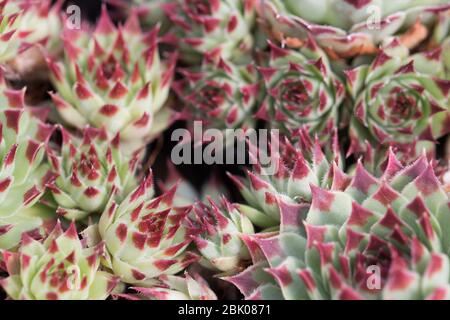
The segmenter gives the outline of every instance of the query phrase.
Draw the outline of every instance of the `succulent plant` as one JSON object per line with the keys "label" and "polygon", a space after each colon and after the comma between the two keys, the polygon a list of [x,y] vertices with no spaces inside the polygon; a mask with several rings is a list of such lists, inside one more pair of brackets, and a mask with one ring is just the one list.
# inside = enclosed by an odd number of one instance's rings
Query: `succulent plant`
{"label": "succulent plant", "polygon": [[102,214],[111,196],[111,193],[114,189],[116,201],[121,202],[138,184],[136,173],[138,162],[137,155],[132,157],[125,156],[121,151],[119,134],[112,140],[108,139],[105,129],[97,129],[88,127],[84,129],[82,139],[71,135],[61,126],[62,146],[59,152],[49,148],[47,153],[52,168],[53,178],[46,184],[58,206],[57,213],[67,219],[72,220],[81,220],[92,214]]}
{"label": "succulent plant", "polygon": [[399,35],[403,43],[410,48],[415,47],[427,37],[438,13],[447,11],[450,7],[446,0],[405,1],[392,3],[384,1],[373,0],[365,1],[349,1],[345,0],[331,1],[292,1],[269,0],[260,2],[259,13],[271,35],[293,47],[301,47],[310,35],[315,38],[319,45],[327,50],[331,56],[347,58],[363,54],[373,54],[377,52],[377,46],[390,36]]}
{"label": "succulent plant", "polygon": [[44,56],[46,54],[56,55],[60,52],[61,48],[59,37],[63,22],[61,10],[61,0],[52,5],[52,1],[48,0],[39,1],[27,0],[5,0],[0,2],[1,14],[6,18],[2,19],[1,33],[2,35],[0,61],[7,64],[8,73],[8,77],[14,79],[20,79],[23,81],[39,80],[46,79],[48,72]]}
{"label": "succulent plant", "polygon": [[[27,128],[23,133],[36,140],[42,142],[46,142],[53,131],[53,125],[45,123],[48,114],[50,110],[45,107],[35,107],[29,106],[26,102],[26,88],[18,89],[12,88],[8,83],[5,76],[6,71],[0,65],[0,112],[8,110],[16,111],[20,111],[20,116],[23,126]],[[14,112],[11,114],[18,114]]]}
{"label": "succulent plant", "polygon": [[[46,180],[48,176],[49,168],[44,159],[45,153],[45,140],[43,131],[40,132],[44,141],[39,141],[34,138],[39,135],[33,118],[23,109],[8,109],[0,112],[0,213],[0,249],[12,249],[19,243],[22,233],[29,233],[37,237],[44,232],[44,224],[49,218],[48,212],[36,204],[44,193]],[[52,131],[45,131],[48,136]]]}
{"label": "succulent plant", "polygon": [[311,38],[307,47],[301,52],[281,48],[273,43],[269,43],[271,51],[269,66],[259,68],[265,83],[266,97],[256,116],[269,122],[270,126],[282,129],[285,134],[303,127],[307,127],[311,134],[317,134],[323,142],[327,140],[339,122],[339,109],[345,97],[345,87],[332,72],[326,56],[317,46]]}
{"label": "succulent plant", "polygon": [[[312,202],[305,216],[300,205],[296,208],[279,200],[283,227],[279,235],[267,238],[255,237],[247,241],[256,253],[261,250],[267,259],[268,267],[260,262],[258,271],[272,275],[280,290],[270,291],[274,298],[297,299],[417,299],[428,298],[441,299],[449,297],[449,264],[448,249],[450,244],[448,236],[449,200],[425,155],[409,166],[403,168],[391,153],[384,174],[378,178],[373,177],[359,163],[349,183],[339,189],[331,190],[312,185]],[[257,271],[243,273],[228,280],[238,285],[247,297],[261,297],[273,283],[269,281],[258,283],[255,278]]]}
{"label": "succulent plant", "polygon": [[57,1],[54,5],[50,0],[35,1],[31,0],[13,0],[21,9],[20,21],[17,31],[20,36],[22,43],[22,49],[19,55],[15,55],[8,62],[8,67],[22,79],[27,81],[41,79],[47,79],[48,75],[47,64],[45,60],[45,55],[57,56],[61,53],[62,47],[60,39],[60,31],[63,27],[63,15],[61,11],[62,0]]}
{"label": "succulent plant", "polygon": [[164,6],[166,14],[175,26],[173,31],[180,41],[178,43],[182,59],[188,62],[195,62],[202,58],[203,54],[216,50],[220,50],[220,53],[223,58],[235,62],[242,59],[246,60],[248,53],[252,50],[253,42],[252,29],[254,24],[255,10],[255,0],[218,0],[208,1],[176,0]]}
{"label": "succulent plant", "polygon": [[250,65],[236,65],[221,58],[217,51],[212,54],[205,56],[204,62],[199,72],[183,70],[184,80],[176,83],[175,88],[178,94],[187,105],[188,120],[199,121],[206,127],[222,130],[240,128],[247,128],[252,126],[252,113],[258,99],[258,87],[256,70]]}
{"label": "succulent plant", "polygon": [[194,209],[197,218],[197,222],[200,226],[202,232],[193,238],[197,248],[206,260],[212,267],[224,272],[232,272],[241,269],[250,258],[248,251],[241,239],[241,234],[254,234],[254,228],[250,220],[225,198],[223,197],[220,206],[210,199],[209,206],[199,202]]}
{"label": "succulent plant", "polygon": [[146,143],[171,124],[174,119],[174,114],[165,104],[168,97],[177,55],[172,55],[167,62],[160,58],[158,50],[157,27],[147,34],[142,33],[136,14],[132,14],[124,26],[115,27],[111,21],[105,7],[94,33],[84,30],[66,30],[63,36],[65,57],[63,61],[48,60],[52,74],[52,79],[57,91],[52,97],[60,116],[69,125],[81,130],[87,125],[99,128],[104,127],[111,139],[120,131],[122,144],[131,152],[144,147]]}
{"label": "succulent plant", "polygon": [[27,36],[27,33],[21,33],[19,29],[21,25],[21,20],[23,16],[23,12],[19,2],[11,0],[4,0],[0,2],[0,13],[3,18],[0,24],[0,62],[3,63],[10,60],[27,47],[24,44],[24,40]]}
{"label": "succulent plant", "polygon": [[103,243],[93,248],[85,248],[78,237],[75,224],[71,224],[64,233],[59,222],[45,240],[39,241],[33,239],[25,233],[22,237],[21,244],[17,252],[3,251],[3,259],[9,276],[0,280],[0,284],[11,299],[18,300],[103,300],[107,298],[118,283],[118,279],[110,274],[100,270],[100,259],[103,253],[104,247]]}
{"label": "succulent plant", "polygon": [[352,70],[347,71],[348,86],[350,91],[355,98],[353,116],[350,128],[350,137],[352,141],[351,152],[365,151],[366,140],[376,146],[393,146],[399,149],[403,154],[403,158],[413,160],[425,149],[432,153],[435,144],[435,140],[449,132],[450,110],[449,89],[450,81],[434,76],[434,65],[438,70],[442,69],[441,58],[442,50],[438,49],[410,57],[400,54],[404,49],[395,39],[385,53],[381,52],[370,66],[364,65]]}
{"label": "succulent plant", "polygon": [[17,0],[17,2],[22,4],[24,13],[20,22],[20,26],[19,31],[27,34],[26,41],[31,44],[39,43],[49,51],[54,53],[58,50],[60,37],[60,33],[63,23],[60,10],[61,10],[62,0],[56,1],[56,4],[52,4],[52,1],[48,0],[43,0],[38,2],[30,0]]}
{"label": "succulent plant", "polygon": [[252,260],[252,264],[243,271],[237,274],[222,277],[222,280],[227,281],[237,287],[246,300],[280,300],[284,299],[283,294],[280,287],[275,279],[267,270],[270,266],[268,261],[260,247],[258,241],[278,236],[278,233],[269,232],[257,233],[252,236],[243,235],[242,239],[248,247]]}
{"label": "succulent plant", "polygon": [[26,232],[36,236],[43,235],[45,222],[52,216],[49,212],[37,204],[44,192],[46,179],[49,168],[44,160],[45,152],[45,146],[54,128],[42,121],[47,111],[43,108],[33,108],[26,105],[25,100],[25,89],[17,90],[10,88],[7,84],[2,69],[0,73],[0,151],[1,157],[0,182],[1,186],[0,196],[1,200],[0,209],[3,213],[0,218],[0,249],[13,249],[20,241],[21,233]]}
{"label": "succulent plant", "polygon": [[195,231],[188,223],[186,217],[192,208],[175,208],[171,205],[176,191],[176,187],[156,198],[152,198],[153,192],[153,186],[152,175],[149,175],[134,191],[129,194],[125,200],[119,203],[111,199],[101,217],[97,226],[93,226],[86,232],[90,243],[92,244],[104,241],[106,246],[106,257],[102,261],[104,266],[109,269],[125,283],[148,286],[156,284],[156,278],[165,275],[173,275],[183,270],[190,264],[199,259],[196,255],[186,250],[192,241],[191,236]]}
{"label": "succulent plant", "polygon": [[[0,0],[0,290],[7,299],[120,299],[143,300],[292,299],[450,299],[450,0],[104,0],[100,11],[93,3],[63,6],[64,0]],[[222,179],[225,167],[232,181]],[[150,166],[157,172],[155,188]],[[174,166],[182,164],[183,172],[178,174]],[[196,170],[184,166],[193,162]]]}
{"label": "succulent plant", "polygon": [[133,290],[137,291],[138,295],[127,295],[126,298],[133,299],[169,300],[217,300],[217,296],[210,288],[207,282],[202,277],[197,274],[193,274],[193,276],[186,272],[184,277],[178,276],[164,275],[159,278],[159,284],[155,286],[147,288],[148,287],[132,287]]}
{"label": "succulent plant", "polygon": [[[280,144],[280,149],[278,153],[270,156],[276,167],[276,174],[269,174],[264,167],[257,162],[253,171],[247,171],[247,178],[243,179],[233,175],[229,175],[238,188],[246,203],[237,205],[239,211],[247,215],[254,224],[263,228],[276,227],[280,225],[280,212],[277,200],[283,199],[287,203],[293,204],[300,203],[310,203],[312,196],[310,184],[331,188],[335,188],[346,182],[346,175],[341,171],[342,163],[337,140],[337,135],[334,136],[333,146],[322,149],[318,140],[312,141],[306,130],[299,130],[300,143],[294,146],[287,140]],[[251,148],[251,154],[256,155],[255,150]]]}

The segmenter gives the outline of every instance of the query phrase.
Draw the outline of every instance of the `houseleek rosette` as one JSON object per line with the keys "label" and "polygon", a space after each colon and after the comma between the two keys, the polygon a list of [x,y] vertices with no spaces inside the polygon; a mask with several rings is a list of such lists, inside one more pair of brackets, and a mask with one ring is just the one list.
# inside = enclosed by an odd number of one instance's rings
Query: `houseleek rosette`
{"label": "houseleek rosette", "polygon": [[395,39],[385,51],[380,53],[371,65],[364,65],[347,72],[348,87],[354,99],[354,107],[350,130],[350,135],[352,143],[351,151],[358,152],[367,150],[366,143],[371,143],[374,147],[387,146],[393,146],[399,149],[403,159],[414,159],[425,150],[430,153],[434,150],[435,141],[450,131],[450,112],[450,82],[440,77],[442,73],[442,50],[438,49],[408,57],[398,52],[404,52]]}
{"label": "houseleek rosette", "polygon": [[36,241],[26,234],[22,236],[21,244],[17,252],[3,251],[3,260],[9,276],[0,280],[0,284],[6,292],[9,298],[16,300],[105,300],[116,286],[119,278],[100,270],[100,259],[104,251],[104,243],[92,248],[85,248],[79,238],[74,223],[64,233],[59,222],[44,241]]}
{"label": "houseleek rosette", "polygon": [[190,70],[183,70],[184,80],[176,84],[175,88],[180,98],[184,100],[187,108],[186,113],[188,120],[195,121],[201,121],[205,127],[219,129],[219,130],[251,127],[252,123],[252,113],[258,99],[258,87],[256,70],[250,65],[237,65],[222,59],[217,53],[205,59],[200,71]]}
{"label": "houseleek rosette", "polygon": [[199,235],[193,238],[197,248],[205,259],[216,269],[225,272],[230,272],[238,270],[245,266],[246,261],[250,260],[250,256],[246,247],[240,238],[242,234],[253,234],[254,230],[253,226],[249,219],[243,213],[239,212],[235,205],[231,204],[223,197],[221,205],[217,205],[213,200],[210,200],[210,206],[200,203],[194,209],[199,224],[202,231]]}
{"label": "houseleek rosette", "polygon": [[15,79],[19,78],[23,80],[28,81],[42,78],[46,79],[48,73],[44,56],[46,54],[55,55],[59,53],[61,49],[59,38],[63,23],[61,8],[62,1],[61,0],[54,4],[49,0],[36,1],[28,0],[5,0],[0,2],[0,7],[2,18],[0,29],[0,34],[2,34],[0,41],[0,61],[6,64],[9,72],[8,76]]}
{"label": "houseleek rosette", "polygon": [[176,0],[165,5],[165,11],[170,20],[175,26],[174,32],[179,40],[178,44],[181,52],[181,58],[189,62],[197,62],[203,54],[218,49],[224,59],[236,62],[246,57],[248,53],[252,50],[253,42],[252,29],[254,24],[255,14],[255,0],[214,0],[210,1],[204,0]]}
{"label": "houseleek rosette", "polygon": [[[8,109],[0,112],[0,222],[0,249],[13,249],[19,242],[22,234],[26,233],[38,237],[44,232],[44,225],[51,215],[37,204],[39,200],[43,195],[48,174],[49,168],[44,158],[46,139],[42,141],[36,140],[35,119],[22,109]],[[46,131],[47,135],[52,131]]]}
{"label": "houseleek rosette", "polygon": [[306,127],[311,134],[317,134],[322,141],[326,140],[337,126],[340,107],[345,97],[345,90],[344,86],[333,73],[330,67],[326,56],[311,39],[307,48],[300,52],[281,48],[270,42],[271,52],[269,66],[259,68],[265,83],[267,95],[257,114],[257,116],[269,122],[271,126],[282,129],[286,133]]}
{"label": "houseleek rosette", "polygon": [[37,107],[31,106],[26,103],[27,88],[15,89],[9,85],[5,75],[6,71],[0,66],[0,111],[10,110],[19,112],[12,112],[8,114],[21,115],[18,116],[26,129],[22,131],[22,134],[27,136],[37,141],[43,142],[47,142],[53,132],[54,126],[45,122],[49,111],[49,109],[45,107]]}
{"label": "houseleek rosette", "polygon": [[248,298],[287,299],[444,299],[450,298],[448,249],[450,244],[448,235],[449,199],[435,175],[431,165],[424,155],[410,166],[402,167],[396,158],[391,156],[383,175],[377,178],[369,174],[360,163],[350,181],[338,189],[323,188],[312,185],[312,202],[306,215],[302,209],[280,203],[282,219],[282,230],[278,235],[265,237],[248,237],[247,242],[257,263],[239,275],[227,279],[236,284]]}
{"label": "houseleek rosette", "polygon": [[62,1],[60,0],[53,6],[51,0],[43,0],[38,2],[29,0],[15,0],[22,5],[24,12],[22,19],[20,21],[20,26],[19,30],[26,35],[25,41],[30,44],[40,44],[51,53],[55,53],[58,51],[60,36],[60,32],[63,25],[63,21],[61,13],[60,13]]}
{"label": "houseleek rosette", "polygon": [[48,60],[52,74],[52,79],[57,91],[52,97],[59,114],[67,124],[81,130],[87,125],[98,128],[104,127],[111,139],[120,132],[122,144],[131,152],[143,148],[145,144],[170,125],[174,115],[172,111],[165,105],[172,80],[176,58],[174,54],[167,62],[161,59],[158,50],[157,27],[147,34],[141,31],[136,15],[131,15],[125,25],[117,28],[113,25],[105,8],[93,34],[86,30],[66,30],[63,36],[65,57],[63,61]]}
{"label": "houseleek rosette", "polygon": [[173,275],[183,270],[193,262],[198,260],[197,256],[186,249],[192,241],[191,236],[194,232],[186,218],[192,208],[175,208],[171,205],[176,191],[176,187],[157,198],[152,198],[154,185],[150,174],[125,200],[119,203],[112,198],[102,215],[98,224],[93,226],[86,232],[91,245],[103,241],[106,246],[106,255],[102,262],[105,267],[110,270],[124,282],[136,285],[150,286],[157,283],[156,278],[165,275]]}
{"label": "houseleek rosette", "polygon": [[61,12],[62,0],[58,0],[54,5],[51,0],[34,1],[32,0],[18,0],[14,1],[22,8],[22,14],[18,31],[22,38],[22,49],[19,55],[15,55],[8,63],[8,66],[22,79],[26,81],[37,80],[48,80],[48,74],[47,64],[45,60],[45,55],[56,56],[62,53],[62,43],[60,40],[60,33],[63,28],[63,22],[70,23],[63,19],[63,13]]}
{"label": "houseleek rosette", "polygon": [[[247,171],[245,179],[231,174],[230,177],[238,188],[246,203],[237,204],[239,211],[247,215],[254,225],[264,228],[278,228],[280,224],[280,200],[287,205],[306,204],[311,202],[312,195],[310,184],[324,187],[335,188],[346,183],[347,178],[342,169],[342,163],[336,136],[334,136],[332,145],[322,148],[318,140],[312,141],[306,130],[301,130],[299,144],[293,145],[287,141],[281,144],[279,152],[271,155],[272,164],[276,169],[274,173],[270,172],[259,163],[253,166],[253,171]],[[257,150],[253,149],[251,153],[255,158]]]}
{"label": "houseleek rosette", "polygon": [[137,156],[129,157],[122,153],[119,134],[112,140],[108,138],[105,130],[86,127],[81,138],[69,134],[65,129],[61,127],[62,145],[60,151],[49,149],[47,153],[52,168],[53,178],[46,184],[58,206],[57,213],[67,219],[74,220],[81,220],[93,214],[100,214],[104,211],[113,190],[115,199],[121,202],[138,184],[136,176],[138,161]]}
{"label": "houseleek rosette", "polygon": [[21,20],[23,17],[23,10],[17,1],[5,0],[0,3],[0,13],[2,17],[0,24],[0,61],[3,63],[12,59],[24,49],[23,43],[28,33],[20,33]]}

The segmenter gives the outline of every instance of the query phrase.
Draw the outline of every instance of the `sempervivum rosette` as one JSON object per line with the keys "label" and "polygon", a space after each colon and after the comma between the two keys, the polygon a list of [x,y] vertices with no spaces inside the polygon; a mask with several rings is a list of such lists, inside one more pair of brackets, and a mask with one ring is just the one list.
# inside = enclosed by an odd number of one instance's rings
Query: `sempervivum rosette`
{"label": "sempervivum rosette", "polygon": [[[32,118],[23,110],[18,109],[12,110],[0,111],[0,231],[0,249],[12,249],[18,244],[22,233],[28,233],[38,236],[42,234],[45,221],[49,218],[46,211],[37,204],[38,200],[42,197],[49,168],[44,159],[46,139],[36,141],[36,126]],[[46,131],[47,136],[52,132]]]}
{"label": "sempervivum rosette", "polygon": [[180,41],[179,45],[181,53],[183,59],[189,62],[197,62],[202,55],[215,49],[219,49],[224,59],[235,61],[239,60],[245,56],[252,50],[253,43],[252,30],[254,22],[255,10],[255,0],[175,0],[165,6],[165,11],[169,18],[175,26],[174,33],[179,37]]}
{"label": "sempervivum rosette", "polygon": [[[341,158],[337,142],[337,136],[335,136],[332,148],[326,148],[325,153],[318,141],[312,142],[307,132],[302,130],[300,136],[300,146],[294,146],[287,141],[281,144],[279,153],[270,155],[276,167],[275,175],[257,162],[253,171],[248,171],[246,179],[230,175],[247,204],[239,204],[238,209],[250,218],[254,224],[264,228],[278,227],[280,223],[280,214],[278,202],[281,198],[285,202],[293,205],[299,202],[309,203],[312,197],[310,184],[326,187],[337,187],[346,181],[345,175],[341,170]],[[250,153],[255,155],[254,149]],[[333,176],[335,181],[333,186]]]}
{"label": "sempervivum rosette", "polygon": [[103,262],[104,266],[120,277],[123,282],[148,286],[156,283],[155,278],[165,275],[173,275],[183,270],[190,264],[199,258],[186,249],[192,241],[191,236],[194,231],[185,217],[190,213],[191,208],[173,208],[172,203],[176,187],[159,197],[152,199],[153,189],[152,175],[149,175],[122,203],[118,203],[112,199],[102,215],[98,224],[90,229],[90,242],[104,241],[106,245],[106,256]]}
{"label": "sempervivum rosette", "polygon": [[196,274],[191,275],[186,272],[184,277],[178,276],[164,275],[158,278],[159,284],[148,288],[146,287],[131,287],[138,293],[133,295],[127,294],[119,296],[134,300],[150,299],[151,300],[217,300],[217,296],[211,289],[208,284],[200,275]]}
{"label": "sempervivum rosette", "polygon": [[428,152],[433,152],[435,139],[444,136],[450,129],[450,89],[450,81],[434,76],[442,67],[440,49],[406,58],[398,52],[403,50],[395,39],[385,52],[381,52],[370,66],[365,65],[347,72],[347,76],[349,89],[355,99],[352,119],[350,129],[350,136],[352,141],[351,152],[365,151],[367,142],[372,144],[376,148],[394,146],[400,150],[404,159],[415,159],[424,149]]}
{"label": "sempervivum rosette", "polygon": [[61,10],[62,0],[57,1],[56,5],[52,5],[52,0],[42,0],[38,2],[31,0],[15,0],[22,5],[24,12],[20,24],[19,30],[27,35],[25,40],[30,44],[40,44],[50,52],[55,53],[58,51],[60,37],[60,33],[63,23],[60,11]]}
{"label": "sempervivum rosette", "polygon": [[112,23],[105,8],[95,30],[92,34],[83,30],[66,30],[64,43],[65,59],[61,62],[49,61],[53,82],[57,91],[52,97],[60,115],[66,123],[80,130],[87,125],[98,128],[104,127],[111,139],[120,131],[123,144],[131,151],[141,148],[151,139],[170,125],[173,118],[173,112],[165,106],[173,76],[176,57],[172,56],[167,63],[161,60],[158,50],[157,28],[147,34],[141,31],[136,15],[131,15],[125,26],[116,28]]}
{"label": "sempervivum rosette", "polygon": [[119,133],[113,140],[108,139],[105,130],[87,127],[84,130],[82,139],[71,135],[61,126],[62,144],[60,152],[50,149],[48,151],[48,155],[52,169],[53,178],[46,184],[58,206],[57,213],[67,219],[74,220],[81,220],[92,214],[101,214],[105,208],[111,196],[113,189],[115,193],[115,199],[120,202],[139,184],[135,175],[138,162],[137,156],[129,157],[121,153]]}
{"label": "sempervivum rosette", "polygon": [[29,0],[14,0],[10,2],[20,5],[22,14],[18,31],[22,38],[22,47],[28,49],[18,55],[14,55],[8,63],[8,66],[22,78],[27,80],[39,78],[47,79],[48,75],[47,65],[44,56],[45,54],[54,55],[58,55],[62,48],[60,37],[60,32],[63,27],[63,20],[61,10],[62,0],[57,1],[53,6],[51,0],[43,0],[39,1]]}
{"label": "sempervivum rosette", "polygon": [[243,234],[253,234],[254,230],[253,226],[249,219],[225,198],[222,198],[221,205],[217,205],[213,200],[210,200],[210,206],[200,203],[193,209],[195,213],[202,232],[193,238],[197,248],[205,259],[215,268],[221,271],[227,272],[239,270],[244,267],[246,261],[250,260],[250,256],[246,247],[240,237]]}
{"label": "sempervivum rosette", "polygon": [[221,130],[239,128],[248,128],[251,124],[251,117],[258,95],[258,88],[256,71],[252,65],[244,66],[238,65],[228,62],[217,56],[217,51],[211,55],[207,55],[200,71],[199,72],[183,70],[182,72],[185,77],[183,81],[176,83],[175,89],[180,97],[187,104],[188,112],[188,120],[201,121],[204,126]]}
{"label": "sempervivum rosette", "polygon": [[[268,260],[265,265],[260,263],[259,272],[266,272],[274,278],[269,281],[265,278],[255,279],[256,272],[246,272],[228,279],[237,285],[249,298],[265,296],[291,299],[450,299],[448,250],[450,246],[448,234],[450,212],[449,199],[435,175],[431,164],[423,156],[410,166],[403,168],[395,158],[390,158],[383,175],[379,178],[372,177],[359,163],[351,180],[344,187],[333,190],[312,186],[312,202],[306,216],[300,208],[288,207],[280,201],[283,227],[279,235],[267,238],[255,237],[247,241],[252,249],[259,248]],[[273,279],[280,290],[267,291],[269,287],[274,288]]]}
{"label": "sempervivum rosette", "polygon": [[304,126],[313,134],[318,134],[322,141],[326,140],[337,125],[339,108],[345,98],[345,87],[336,77],[329,66],[326,56],[317,46],[311,38],[307,48],[300,52],[280,48],[270,42],[271,54],[269,66],[260,68],[266,86],[267,96],[257,115],[266,120],[273,126],[283,129],[285,134],[292,130],[296,130]]}
{"label": "sempervivum rosette", "polygon": [[104,251],[104,243],[92,248],[85,248],[79,238],[74,223],[64,233],[59,222],[44,241],[36,241],[24,233],[21,244],[17,252],[3,251],[3,258],[9,277],[0,280],[0,284],[12,300],[103,300],[107,298],[118,283],[118,278],[99,270],[101,257]]}
{"label": "sempervivum rosette", "polygon": [[0,66],[0,111],[11,110],[21,111],[20,114],[21,120],[25,125],[26,129],[24,132],[30,137],[38,141],[46,142],[50,136],[53,130],[53,126],[45,123],[49,109],[44,107],[32,107],[28,105],[25,100],[26,92],[26,87],[19,90],[14,89],[7,85],[7,81],[4,75],[6,72],[3,68],[3,66]]}
{"label": "sempervivum rosette", "polygon": [[276,0],[260,0],[259,12],[271,34],[276,38],[294,47],[302,46],[304,41],[311,35],[315,38],[320,46],[328,50],[333,56],[350,57],[362,54],[371,54],[376,53],[378,45],[391,35],[400,34],[403,43],[410,48],[417,46],[429,33],[429,29],[436,20],[436,15],[449,9],[450,7],[447,0],[398,1],[392,2],[373,0],[362,1],[354,0],[325,0],[321,1],[293,0],[284,1]]}
{"label": "sempervivum rosette", "polygon": [[7,0],[0,1],[0,13],[2,17],[0,24],[0,62],[3,63],[12,59],[24,49],[24,40],[27,36],[28,33],[21,33],[19,30],[21,24],[21,20],[23,16],[23,10],[17,1]]}

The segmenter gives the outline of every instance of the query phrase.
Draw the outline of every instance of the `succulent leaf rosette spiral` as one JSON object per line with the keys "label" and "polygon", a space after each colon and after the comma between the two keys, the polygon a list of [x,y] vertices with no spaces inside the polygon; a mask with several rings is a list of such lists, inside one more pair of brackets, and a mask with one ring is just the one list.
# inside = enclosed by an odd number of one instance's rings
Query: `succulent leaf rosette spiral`
{"label": "succulent leaf rosette spiral", "polygon": [[338,125],[339,108],[345,98],[345,87],[333,73],[328,63],[326,56],[317,46],[311,38],[307,48],[301,52],[281,48],[272,43],[269,43],[271,51],[269,66],[259,68],[265,83],[267,95],[265,100],[259,110],[257,116],[269,122],[271,126],[283,129],[284,133],[299,129],[306,126],[311,134],[317,134],[324,142]]}
{"label": "succulent leaf rosette spiral", "polygon": [[[46,141],[39,141],[34,138],[39,135],[34,129],[38,129],[33,120],[37,121],[22,109],[8,109],[0,112],[0,230],[0,249],[12,249],[19,243],[22,233],[27,233],[39,237],[44,230],[44,224],[49,218],[48,212],[40,207],[37,203],[44,193],[46,181],[48,177],[49,168],[44,158]],[[52,131],[45,131],[46,136]]]}
{"label": "succulent leaf rosette spiral", "polygon": [[5,0],[0,3],[2,17],[1,28],[0,26],[2,36],[0,41],[2,49],[0,61],[7,64],[11,72],[15,74],[10,77],[20,77],[27,80],[32,79],[36,79],[40,76],[45,77],[47,72],[44,53],[54,55],[58,54],[61,48],[59,38],[63,23],[61,8],[62,0],[53,5],[50,0],[35,1],[33,0]]}
{"label": "succulent leaf rosette spiral", "polygon": [[[322,148],[318,140],[312,141],[306,130],[300,130],[299,144],[294,146],[288,141],[281,143],[279,153],[271,155],[272,161],[278,165],[275,174],[271,174],[262,166],[258,163],[254,165],[252,171],[247,171],[246,179],[241,178],[233,175],[229,175],[238,188],[246,203],[237,205],[238,209],[248,217],[256,225],[263,228],[270,228],[279,227],[281,218],[278,201],[282,199],[286,203],[293,205],[300,203],[310,203],[312,196],[310,184],[326,187],[336,186],[345,183],[346,177],[342,169],[342,161],[337,141],[337,135],[334,135],[332,146]],[[251,149],[251,154],[256,156],[256,151]]]}
{"label": "succulent leaf rosette spiral", "polygon": [[186,249],[192,241],[191,237],[195,231],[186,218],[192,208],[173,208],[172,203],[176,191],[176,187],[156,198],[152,198],[154,185],[150,174],[125,200],[119,203],[111,199],[101,217],[97,226],[93,226],[87,231],[89,242],[94,243],[104,241],[106,246],[106,257],[102,261],[103,265],[110,270],[124,282],[136,285],[150,286],[157,283],[157,278],[163,275],[173,275],[183,270],[193,262],[199,260],[196,255]]}
{"label": "succulent leaf rosette spiral", "polygon": [[178,43],[182,59],[188,62],[196,62],[201,59],[202,55],[218,48],[223,58],[234,62],[247,58],[248,53],[252,50],[253,42],[252,29],[254,25],[255,13],[255,0],[250,0],[175,0],[165,5],[165,12],[175,26],[173,31],[180,41]]}
{"label": "succulent leaf rosette spiral", "polygon": [[188,120],[199,121],[206,127],[222,130],[240,128],[247,128],[252,126],[252,113],[258,98],[258,87],[256,70],[250,65],[244,66],[240,65],[236,65],[217,56],[217,51],[206,57],[200,72],[184,70],[182,72],[185,79],[177,83],[175,89],[187,106],[187,110]]}
{"label": "succulent leaf rosette spiral", "polygon": [[93,248],[85,248],[79,238],[74,223],[64,233],[59,222],[44,241],[36,241],[26,234],[22,236],[21,244],[17,252],[3,251],[3,259],[9,276],[0,280],[0,284],[11,299],[18,300],[103,300],[107,298],[118,283],[118,278],[99,270],[100,264],[100,259],[104,249],[103,243]]}
{"label": "succulent leaf rosette spiral", "polygon": [[[418,54],[407,58],[399,54],[381,52],[370,66],[365,65],[352,70],[347,71],[348,87],[354,98],[354,108],[350,128],[350,136],[352,143],[350,152],[357,152],[365,151],[367,142],[376,147],[396,146],[404,159],[414,160],[424,149],[432,154],[436,140],[450,131],[450,82],[435,75],[431,66],[437,65],[442,66],[441,62],[442,50],[438,49],[430,52]],[[431,68],[431,74],[427,74],[426,67]],[[393,46],[398,46],[394,39]]]}
{"label": "succulent leaf rosette spiral", "polygon": [[121,201],[138,185],[136,174],[138,162],[137,156],[129,157],[121,153],[119,133],[113,140],[108,139],[106,131],[102,129],[97,129],[88,127],[84,129],[83,137],[79,138],[71,135],[61,126],[62,144],[60,152],[50,149],[47,153],[52,168],[53,178],[46,184],[58,206],[57,213],[67,219],[76,221],[84,219],[92,214],[102,214],[111,196],[113,189],[116,201]]}
{"label": "succulent leaf rosette spiral", "polygon": [[[267,261],[254,266],[259,266],[258,272],[264,271],[273,277],[279,290],[265,290],[274,284],[270,281],[257,281],[255,272],[245,271],[241,274],[227,279],[236,284],[251,299],[271,292],[272,298],[301,299],[448,299],[450,294],[448,249],[450,244],[448,236],[449,199],[442,186],[434,174],[432,166],[424,155],[410,166],[402,167],[391,152],[384,174],[378,178],[370,175],[359,162],[353,177],[338,189],[326,189],[312,185],[312,202],[305,216],[300,207],[296,208],[279,201],[284,231],[273,237],[254,237],[248,240],[249,248],[257,253],[263,253]],[[371,270],[378,270],[376,281]]]}
{"label": "succulent leaf rosette spiral", "polygon": [[51,95],[60,116],[67,124],[81,130],[87,125],[98,128],[104,127],[111,139],[120,131],[122,144],[131,152],[143,148],[147,142],[169,126],[174,119],[174,114],[165,104],[168,97],[177,55],[172,55],[167,62],[160,58],[158,50],[157,27],[145,35],[141,30],[136,15],[131,15],[124,26],[114,27],[104,7],[101,17],[93,34],[85,30],[65,30],[64,41],[65,59],[61,61],[48,60],[57,93]]}
{"label": "succulent leaf rosette spiral", "polygon": [[212,199],[209,206],[200,202],[194,209],[195,213],[202,232],[193,238],[197,248],[205,259],[215,268],[224,272],[232,272],[238,270],[243,267],[246,261],[250,260],[250,256],[246,247],[240,238],[242,234],[252,234],[255,232],[252,224],[248,218],[226,199],[222,197],[221,206],[217,205]]}
{"label": "succulent leaf rosette spiral", "polygon": [[191,300],[244,299],[331,300],[450,299],[450,0],[102,0],[103,5],[67,3],[63,0],[0,0],[0,290],[8,300]]}
{"label": "succulent leaf rosette spiral", "polygon": [[372,0],[364,1],[350,0],[296,1],[264,0],[259,2],[259,14],[264,20],[271,35],[293,47],[302,47],[309,36],[314,37],[320,46],[327,50],[334,57],[342,57],[346,58],[364,54],[376,54],[378,45],[387,38],[394,35],[399,35],[402,39],[402,43],[409,48],[415,47],[427,37],[440,12],[444,12],[450,8],[447,0],[399,1],[392,2],[380,0]]}
{"label": "succulent leaf rosette spiral", "polygon": [[217,300],[217,296],[211,289],[208,284],[200,275],[196,274],[191,275],[186,271],[184,277],[179,276],[165,275],[158,278],[159,282],[157,285],[150,287],[133,287],[132,289],[137,292],[137,294],[129,295],[125,295],[125,298],[136,300]]}
{"label": "succulent leaf rosette spiral", "polygon": [[65,22],[61,8],[63,0],[59,0],[53,5],[51,0],[33,1],[35,0],[18,0],[23,9],[23,14],[20,20],[20,25],[19,30],[20,34],[25,35],[22,46],[27,49],[16,56],[8,62],[8,65],[20,78],[28,80],[48,80],[48,73],[47,64],[45,60],[45,55],[56,56],[61,55],[62,49],[62,44],[60,40],[60,32],[63,28]]}

